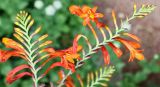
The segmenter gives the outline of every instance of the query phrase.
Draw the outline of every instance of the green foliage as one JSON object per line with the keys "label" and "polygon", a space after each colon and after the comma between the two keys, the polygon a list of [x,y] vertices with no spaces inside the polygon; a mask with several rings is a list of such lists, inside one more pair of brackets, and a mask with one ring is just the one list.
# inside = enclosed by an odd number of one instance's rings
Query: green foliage
{"label": "green foliage", "polygon": [[110,79],[110,78],[115,70],[113,66],[108,66],[110,67],[105,67],[102,69],[101,67],[99,70],[98,72],[97,70],[94,74],[93,72],[89,74],[88,73],[87,80],[87,87],[96,87],[101,86],[106,87],[107,85],[106,81],[107,83]]}

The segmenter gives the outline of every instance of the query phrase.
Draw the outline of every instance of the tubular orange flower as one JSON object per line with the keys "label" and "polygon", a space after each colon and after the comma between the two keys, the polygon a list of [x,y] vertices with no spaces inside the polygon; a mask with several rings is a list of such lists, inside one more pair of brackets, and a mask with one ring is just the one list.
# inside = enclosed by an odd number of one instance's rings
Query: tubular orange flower
{"label": "tubular orange flower", "polygon": [[20,78],[22,78],[22,77],[27,75],[28,76],[33,76],[33,74],[29,72],[23,72],[16,75],[15,74],[21,70],[25,69],[26,68],[30,68],[30,66],[28,65],[21,65],[15,68],[9,72],[6,78],[7,83],[11,84],[13,82]]}
{"label": "tubular orange flower", "polygon": [[43,52],[47,52],[48,53],[50,57],[45,61],[43,63],[41,66],[42,67],[49,61],[54,58],[59,57],[60,57],[61,61],[62,62],[57,62],[52,64],[46,71],[44,74],[44,75],[48,73],[52,68],[59,66],[61,66],[67,69],[69,69],[73,72],[75,72],[75,60],[80,60],[81,58],[80,59],[80,54],[77,52],[80,52],[82,50],[82,46],[78,45],[78,40],[80,39],[81,35],[77,35],[74,39],[73,44],[73,46],[63,50],[54,50],[54,48],[47,48],[43,50]]}
{"label": "tubular orange flower", "polygon": [[117,56],[119,58],[120,58],[122,54],[123,54],[121,50],[112,43],[111,42],[107,44],[112,48],[114,52]]}
{"label": "tubular orange flower", "polygon": [[11,48],[14,50],[3,51],[5,50],[0,50],[0,62],[4,62],[8,60],[11,56],[17,56],[22,58],[26,60],[27,60],[25,56],[26,56],[23,48],[22,45],[21,45],[15,41],[11,39],[7,38],[3,38],[2,41],[2,42],[7,48]]}
{"label": "tubular orange flower", "polygon": [[139,42],[140,42],[140,39],[136,36],[132,34],[128,33],[124,33],[122,34],[130,37]]}
{"label": "tubular orange flower", "polygon": [[141,47],[140,46],[138,43],[127,40],[119,37],[118,37],[114,39],[120,42],[125,45],[128,50],[130,51],[130,55],[129,62],[133,61],[134,59],[135,58],[139,60],[143,60],[144,59],[144,55],[142,54],[142,50],[137,49]]}
{"label": "tubular orange flower", "polygon": [[7,48],[11,48],[19,51],[24,51],[23,48],[24,47],[15,41],[9,38],[3,38],[2,40],[2,44],[3,42],[4,44]]}
{"label": "tubular orange flower", "polygon": [[[81,51],[82,47],[83,46],[78,46],[76,50],[76,54],[73,50],[73,47],[67,48],[69,49],[61,50],[53,51],[53,49],[51,48],[48,48],[44,51],[47,52],[48,52],[50,56],[50,58],[45,61],[42,65],[45,65],[48,61],[52,59],[52,58],[59,57],[61,58],[61,61],[59,65],[58,66],[63,66],[64,68],[72,70],[73,73],[75,70],[75,61],[73,60],[77,59],[80,60],[81,58],[80,59],[80,54],[77,52]],[[46,70],[45,74],[47,74],[50,70],[51,69],[57,66],[54,65],[55,64],[51,65],[51,67]],[[51,50],[52,49],[52,52]]]}
{"label": "tubular orange flower", "polygon": [[83,26],[84,24],[84,26],[90,23],[90,21],[92,21],[96,23],[97,27],[104,27],[104,24],[98,21],[98,18],[102,18],[103,16],[104,15],[100,13],[96,13],[97,7],[89,8],[91,7],[86,6],[82,6],[82,8],[78,7],[80,6],[73,5],[72,7],[71,5],[69,9],[71,13],[79,16],[83,19],[84,19]]}
{"label": "tubular orange flower", "polygon": [[23,56],[23,53],[15,50],[11,51],[0,50],[0,62],[5,62],[12,56],[17,56],[22,58],[26,60],[25,56]]}
{"label": "tubular orange flower", "polygon": [[102,46],[101,48],[104,59],[104,63],[107,64],[111,63],[110,62],[110,56],[105,46]]}

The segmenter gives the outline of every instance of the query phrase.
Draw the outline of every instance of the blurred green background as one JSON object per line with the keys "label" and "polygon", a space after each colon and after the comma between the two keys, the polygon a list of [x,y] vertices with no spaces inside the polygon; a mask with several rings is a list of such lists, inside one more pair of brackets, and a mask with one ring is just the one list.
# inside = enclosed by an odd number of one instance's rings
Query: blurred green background
{"label": "blurred green background", "polygon": [[[14,26],[14,22],[16,15],[19,11],[24,10],[30,13],[35,20],[35,24],[34,26],[36,27],[40,25],[42,26],[42,30],[40,34],[41,35],[46,33],[50,36],[49,37],[48,39],[53,40],[53,42],[52,46],[56,49],[61,49],[66,48],[72,45],[72,41],[75,35],[79,33],[85,34],[86,36],[91,37],[90,32],[83,27],[82,24],[82,20],[79,18],[70,14],[68,10],[69,6],[74,4],[79,5],[90,5],[88,6],[98,5],[100,8],[99,12],[100,11],[105,14],[105,12],[107,12],[111,9],[103,9],[103,6],[104,7],[108,8],[117,3],[111,3],[115,1],[113,0],[106,0],[107,1],[110,1],[111,5],[105,6],[105,1],[105,0],[99,0],[101,1],[85,0],[0,0],[0,38],[5,37],[12,37]],[[111,58],[112,64],[116,66],[116,71],[112,78],[112,79],[109,83],[109,87],[159,87],[160,83],[160,57],[158,54],[154,53],[149,60],[146,56],[146,60],[140,62],[136,61],[132,63],[128,63],[125,59],[128,58],[128,54],[124,55],[121,59],[117,59],[113,52],[110,50],[111,54]],[[0,87],[32,87],[32,81],[31,79],[26,77],[18,80],[12,84],[10,85],[6,84],[5,79],[5,77],[8,71],[9,71],[16,66],[23,63],[21,60],[12,58],[11,60],[4,63],[0,63]],[[93,71],[97,69],[101,66],[103,62],[103,59],[100,52],[98,55],[92,55],[95,57],[90,60],[86,61],[85,67],[80,68],[77,73],[79,73],[85,81],[87,73]],[[49,85],[49,82],[53,82],[55,84],[58,79],[56,70],[52,70],[46,77],[40,81],[41,87],[50,87],[48,86],[43,86],[45,85]],[[0,48],[4,49],[4,44],[0,43]],[[147,50],[151,50],[149,49],[144,49]],[[79,43],[83,43],[83,41]],[[106,14],[109,15],[111,14]]]}

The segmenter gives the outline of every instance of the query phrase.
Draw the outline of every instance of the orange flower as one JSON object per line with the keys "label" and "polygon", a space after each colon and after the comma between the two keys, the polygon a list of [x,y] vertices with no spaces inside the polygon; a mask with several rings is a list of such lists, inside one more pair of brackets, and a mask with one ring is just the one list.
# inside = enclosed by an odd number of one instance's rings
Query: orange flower
{"label": "orange flower", "polygon": [[[107,64],[111,63],[110,62],[110,56],[108,51],[105,46],[102,46],[101,49],[104,59],[104,63]],[[122,52],[120,49],[110,42],[109,41],[108,46],[110,46],[113,50],[115,54],[116,54],[119,59],[123,53]]]}
{"label": "orange flower", "polygon": [[0,50],[0,62],[4,62],[8,60],[11,56],[17,56],[22,58],[26,60],[25,55],[25,53],[23,49],[22,45],[21,45],[15,41],[11,39],[7,38],[3,38],[2,41],[2,42],[7,48],[11,48],[13,50],[6,50],[8,51],[2,50]]}
{"label": "orange flower", "polygon": [[120,42],[125,45],[128,50],[130,51],[130,55],[129,62],[133,61],[134,59],[135,58],[139,60],[143,60],[144,59],[144,55],[142,54],[142,50],[139,50],[140,46],[139,43],[128,40],[118,37],[114,39]]}
{"label": "orange flower", "polygon": [[104,59],[104,63],[107,64],[111,63],[110,62],[110,56],[105,46],[102,46],[101,49]]}
{"label": "orange flower", "polygon": [[98,21],[98,18],[102,18],[103,16],[104,15],[100,13],[96,13],[97,7],[95,7],[91,8],[87,6],[83,6],[81,9],[79,6],[73,5],[72,7],[71,5],[69,9],[71,13],[79,16],[83,19],[84,19],[83,25],[85,26],[86,25],[90,23],[90,21],[92,21],[96,23],[97,27],[104,27],[104,24]]}
{"label": "orange flower", "polygon": [[75,61],[76,59],[80,60],[81,58],[80,59],[80,54],[77,52],[81,51],[82,47],[83,46],[78,46],[75,53],[73,50],[73,47],[67,48],[69,49],[62,50],[58,50],[56,51],[52,48],[48,48],[44,50],[44,52],[48,52],[50,56],[50,58],[45,61],[42,65],[44,65],[50,60],[54,58],[59,57],[61,58],[61,62],[54,63],[46,70],[45,74],[47,74],[50,70],[51,69],[57,66],[63,66],[64,68],[72,70],[72,72],[75,72]]}
{"label": "orange flower", "polygon": [[[31,76],[32,78],[33,74],[29,72],[25,72],[18,73],[18,72],[24,69],[28,69],[27,68],[29,69],[30,67],[31,66],[27,65],[23,64],[25,65],[21,65],[15,68],[9,72],[6,78],[7,83],[11,84],[12,83],[18,79],[23,77],[24,76]],[[16,74],[17,72],[18,74]]]}

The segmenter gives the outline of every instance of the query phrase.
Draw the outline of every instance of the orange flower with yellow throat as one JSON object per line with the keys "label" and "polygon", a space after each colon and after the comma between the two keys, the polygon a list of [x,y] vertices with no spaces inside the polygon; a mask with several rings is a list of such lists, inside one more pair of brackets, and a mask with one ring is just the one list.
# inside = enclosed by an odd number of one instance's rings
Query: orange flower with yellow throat
{"label": "orange flower with yellow throat", "polygon": [[48,52],[49,56],[49,60],[48,58],[47,60],[43,62],[42,66],[46,64],[46,63],[52,59],[59,57],[61,61],[59,62],[54,63],[48,68],[44,74],[44,75],[48,73],[51,69],[58,66],[62,66],[67,69],[72,70],[70,71],[75,72],[76,61],[82,60],[81,59],[81,57],[79,52],[82,50],[82,46],[80,45],[78,45],[78,43],[79,37],[75,37],[74,41],[73,42],[73,46],[63,50],[56,50],[53,48],[47,48],[42,51],[47,52]]}
{"label": "orange flower with yellow throat", "polygon": [[90,21],[92,21],[96,23],[97,25],[97,27],[104,27],[104,24],[100,22],[99,21],[98,19],[103,17],[104,15],[100,13],[96,13],[97,9],[97,7],[89,8],[91,7],[84,5],[86,6],[82,6],[82,8],[78,6],[74,5],[72,7],[71,5],[69,9],[71,13],[79,16],[84,20],[83,23],[84,26],[90,24]]}

